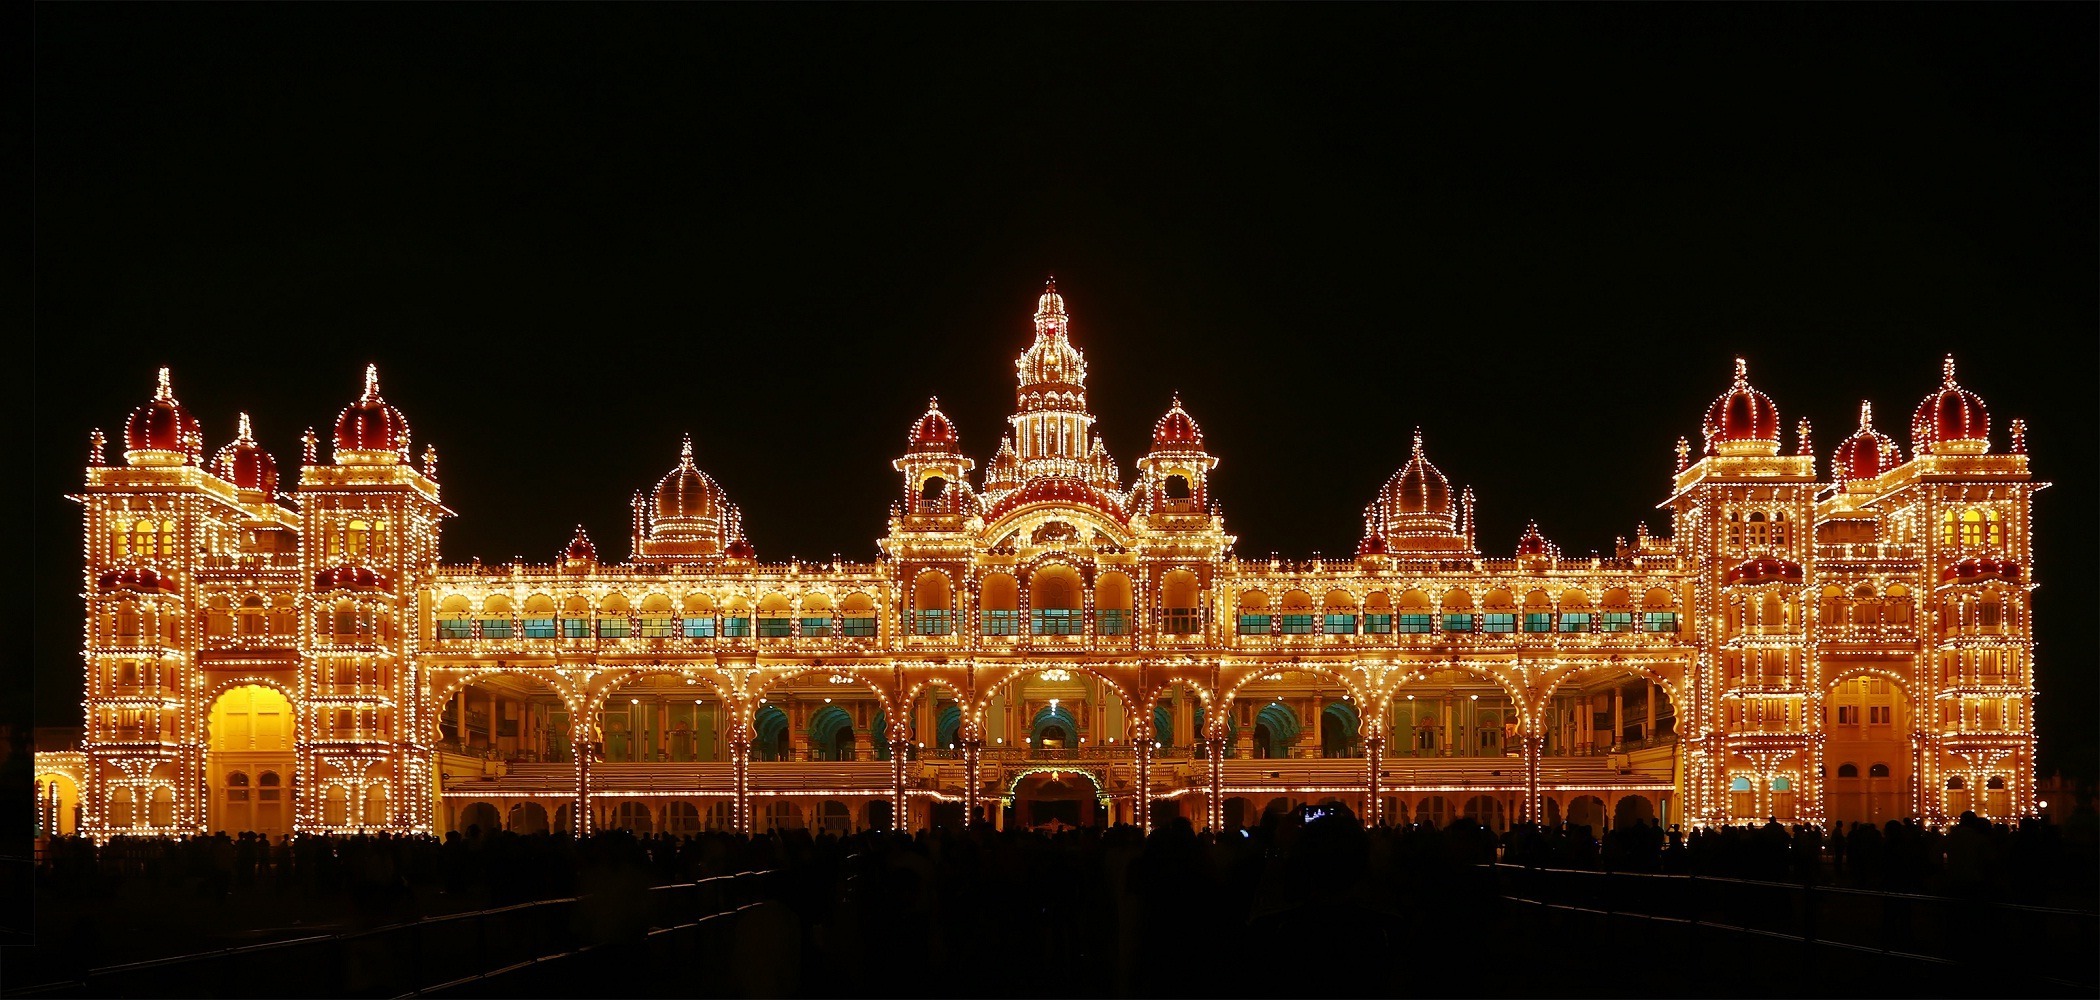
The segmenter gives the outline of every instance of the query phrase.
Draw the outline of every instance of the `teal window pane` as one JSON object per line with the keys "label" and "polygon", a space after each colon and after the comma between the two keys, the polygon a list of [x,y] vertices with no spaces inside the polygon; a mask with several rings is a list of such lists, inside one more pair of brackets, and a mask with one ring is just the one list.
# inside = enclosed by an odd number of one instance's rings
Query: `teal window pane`
{"label": "teal window pane", "polygon": [[472,637],[472,623],[467,620],[440,620],[439,625],[439,637],[443,639],[466,639]]}
{"label": "teal window pane", "polygon": [[801,619],[801,632],[804,637],[813,638],[822,638],[831,636],[832,620],[828,615],[820,617],[805,617]]}
{"label": "teal window pane", "polygon": [[872,617],[849,617],[842,620],[842,634],[847,637],[861,638],[875,636],[877,632],[876,619]]}
{"label": "teal window pane", "polygon": [[1079,609],[1042,609],[1031,612],[1033,633],[1037,635],[1076,635],[1081,633],[1083,617]]}
{"label": "teal window pane", "polygon": [[1614,632],[1628,631],[1632,629],[1633,617],[1632,612],[1615,612],[1609,611],[1604,613],[1601,631]]}
{"label": "teal window pane", "polygon": [[1010,636],[1019,634],[1020,614],[1017,610],[986,610],[982,616],[982,634],[989,636]]}
{"label": "teal window pane", "polygon": [[528,618],[523,620],[524,637],[529,638],[551,638],[556,637],[557,633],[555,618]]}
{"label": "teal window pane", "polygon": [[604,618],[599,620],[599,635],[603,638],[624,638],[630,635],[630,621],[625,617],[618,618]]}
{"label": "teal window pane", "polygon": [[1163,623],[1166,633],[1176,635],[1188,635],[1197,633],[1200,629],[1200,614],[1197,608],[1168,608],[1164,610]]}
{"label": "teal window pane", "polygon": [[1353,635],[1356,631],[1356,616],[1352,614],[1328,614],[1324,616],[1323,629],[1326,634],[1347,635]]}
{"label": "teal window pane", "polygon": [[1561,615],[1560,624],[1560,631],[1564,633],[1574,633],[1589,632],[1591,628],[1591,614],[1587,612],[1568,612]]}
{"label": "teal window pane", "polygon": [[672,618],[668,616],[650,616],[642,619],[640,635],[647,638],[662,638],[674,636],[674,623]]}
{"label": "teal window pane", "polygon": [[1448,613],[1443,616],[1443,632],[1469,632],[1473,630],[1473,615],[1465,613]]}
{"label": "teal window pane", "polygon": [[507,618],[499,619],[481,619],[481,633],[484,638],[510,638],[513,634],[512,620]]}
{"label": "teal window pane", "polygon": [[1241,614],[1238,619],[1238,630],[1240,634],[1267,634],[1271,631],[1272,621],[1271,616],[1264,614]]}
{"label": "teal window pane", "polygon": [[1510,633],[1515,631],[1515,613],[1487,613],[1482,615],[1481,627],[1482,631],[1490,633]]}
{"label": "teal window pane", "polygon": [[916,633],[922,635],[949,635],[952,628],[949,609],[919,610],[915,621]]}
{"label": "teal window pane", "polygon": [[722,633],[723,637],[741,638],[750,636],[750,619],[746,617],[732,617],[724,617],[722,624]]}
{"label": "teal window pane", "polygon": [[783,638],[793,636],[793,619],[784,617],[760,617],[759,622],[759,638]]}
{"label": "teal window pane", "polygon": [[1123,609],[1104,609],[1097,612],[1097,631],[1103,635],[1124,635],[1130,631],[1130,611]]}
{"label": "teal window pane", "polygon": [[1649,632],[1674,632],[1678,631],[1677,613],[1673,612],[1651,612],[1645,612],[1645,630]]}
{"label": "teal window pane", "polygon": [[1308,614],[1281,614],[1281,631],[1285,634],[1310,634],[1313,630],[1314,615]]}
{"label": "teal window pane", "polygon": [[686,617],[683,622],[683,635],[688,638],[713,638],[716,630],[716,621],[712,616]]}
{"label": "teal window pane", "polygon": [[1552,631],[1552,616],[1550,612],[1526,612],[1524,618],[1524,631],[1530,633],[1543,633]]}
{"label": "teal window pane", "polygon": [[1393,617],[1390,613],[1364,614],[1364,631],[1368,634],[1390,634],[1393,630]]}
{"label": "teal window pane", "polygon": [[1433,616],[1425,613],[1402,613],[1400,617],[1400,632],[1419,634],[1428,633],[1433,630]]}

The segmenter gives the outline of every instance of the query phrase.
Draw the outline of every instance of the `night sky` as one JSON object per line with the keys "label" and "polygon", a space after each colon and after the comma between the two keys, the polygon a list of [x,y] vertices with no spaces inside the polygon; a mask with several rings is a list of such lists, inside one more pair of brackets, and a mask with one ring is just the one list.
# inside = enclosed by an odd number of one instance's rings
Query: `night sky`
{"label": "night sky", "polygon": [[2055,483],[2037,499],[2042,770],[2095,771],[2096,335],[2096,9],[2064,5],[821,6],[803,5],[34,5],[34,707],[38,724],[78,725],[80,605],[78,485],[92,427],[115,439],[163,364],[216,451],[245,410],[291,480],[304,427],[327,431],[376,361],[385,395],[440,452],[448,561],[548,560],[581,521],[609,555],[625,555],[629,497],[675,465],[680,435],[738,503],[761,558],[874,558],[909,425],[936,393],[980,465],[996,447],[1042,279],[1055,273],[1090,365],[1090,404],[1125,475],[1177,389],[1222,461],[1213,486],[1243,556],[1349,554],[1374,491],[1405,459],[1414,427],[1451,481],[1477,490],[1481,547],[1506,555],[1531,517],[1570,554],[1606,551],[1643,521],[1660,533],[1675,439],[1691,437],[1740,353],[1788,427],[1808,415],[1823,468],[1866,398],[1909,453],[1908,417],[1950,353],[1991,408],[1996,447],[2023,416],[2038,477]]}

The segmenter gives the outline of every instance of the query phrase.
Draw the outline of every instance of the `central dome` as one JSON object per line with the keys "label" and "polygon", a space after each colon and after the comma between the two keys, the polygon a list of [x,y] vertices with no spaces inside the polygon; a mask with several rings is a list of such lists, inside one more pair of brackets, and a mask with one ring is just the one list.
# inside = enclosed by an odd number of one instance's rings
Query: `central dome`
{"label": "central dome", "polygon": [[1780,446],[1780,415],[1772,400],[1747,382],[1747,365],[1744,359],[1736,358],[1732,387],[1712,403],[1701,426],[1707,453],[1728,456],[1777,456]]}
{"label": "central dome", "polygon": [[1380,492],[1378,502],[1384,513],[1392,519],[1424,515],[1444,520],[1447,529],[1452,518],[1452,498],[1448,479],[1425,457],[1420,430],[1415,433],[1410,460],[1390,478]]}
{"label": "central dome", "polygon": [[202,454],[201,425],[172,394],[169,369],[164,367],[158,370],[158,382],[154,397],[132,411],[125,423],[126,460],[131,465],[178,465],[196,462]]}
{"label": "central dome", "polygon": [[390,464],[406,460],[410,445],[410,428],[403,415],[380,396],[375,363],[367,367],[364,391],[360,398],[341,412],[334,428],[334,456],[337,464]]}
{"label": "central dome", "polygon": [[243,412],[239,418],[239,429],[236,439],[222,448],[212,460],[211,471],[220,478],[232,483],[239,491],[263,493],[266,497],[275,495],[278,474],[274,458],[257,443],[253,437],[249,415]]}
{"label": "central dome", "polygon": [[[694,465],[692,442],[688,436],[683,442],[679,464],[661,479],[654,491],[655,514],[659,528],[689,528],[698,529],[709,528],[719,521],[723,500],[721,488],[708,476]],[[682,522],[708,522],[688,524]]]}

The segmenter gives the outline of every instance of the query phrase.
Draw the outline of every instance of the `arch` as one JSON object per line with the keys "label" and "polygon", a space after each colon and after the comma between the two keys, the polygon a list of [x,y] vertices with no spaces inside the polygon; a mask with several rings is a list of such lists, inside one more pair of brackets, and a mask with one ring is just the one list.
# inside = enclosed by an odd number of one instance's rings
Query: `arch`
{"label": "arch", "polygon": [[229,684],[211,698],[207,721],[206,769],[209,792],[206,808],[209,829],[234,834],[251,831],[275,838],[292,831],[291,803],[284,800],[278,787],[273,785],[267,801],[253,785],[252,775],[266,771],[273,775],[292,773],[296,769],[295,744],[298,711],[290,697],[276,684],[247,683]]}
{"label": "arch", "polygon": [[1050,562],[1042,565],[1029,574],[1029,600],[1031,610],[1037,612],[1054,609],[1077,610],[1083,606],[1083,583],[1076,568],[1061,562]]}
{"label": "arch", "polygon": [[1416,824],[1440,829],[1449,825],[1454,816],[1450,801],[1442,795],[1429,795],[1420,800],[1413,812]]}
{"label": "arch", "polygon": [[1265,590],[1251,589],[1242,592],[1239,597],[1238,606],[1243,613],[1268,613],[1270,606],[1270,596]]}
{"label": "arch", "polygon": [[753,716],[753,726],[754,760],[780,761],[791,759],[790,724],[786,713],[777,706],[768,704],[760,706]]}
{"label": "arch", "polygon": [[1577,795],[1569,801],[1566,812],[1566,822],[1569,828],[1586,827],[1590,832],[1590,836],[1594,836],[1602,832],[1606,814],[1604,801],[1599,795]]}
{"label": "arch", "polygon": [[958,742],[963,719],[961,705],[951,702],[940,707],[936,714],[935,733],[936,746],[944,748],[953,748]]}
{"label": "arch", "polygon": [[[596,720],[596,709],[584,695],[569,690],[567,680],[551,670],[493,666],[451,676],[439,671],[432,682],[433,694],[425,717],[430,739],[462,750],[477,749],[511,759],[564,763],[573,761],[578,723]],[[508,694],[511,707],[490,709]],[[509,736],[504,735],[506,720],[513,723]],[[481,692],[478,708],[471,692]],[[590,734],[595,726],[582,726],[583,733]]]}
{"label": "arch", "polygon": [[1856,763],[1846,762],[1839,765],[1836,776],[1839,778],[1851,779],[1860,777],[1859,767]]}
{"label": "arch", "polygon": [[1119,571],[1106,571],[1098,574],[1095,586],[1095,605],[1098,610],[1128,610],[1134,607],[1132,583],[1129,576]]}
{"label": "arch", "polygon": [[1076,748],[1081,731],[1077,720],[1069,710],[1061,704],[1047,705],[1039,710],[1031,721],[1029,741],[1031,745],[1040,746],[1048,738],[1056,738],[1067,748]]}
{"label": "arch", "polygon": [[698,617],[710,617],[714,614],[716,607],[715,603],[710,595],[700,592],[692,592],[684,595],[681,604],[682,615],[689,618]]}
{"label": "arch", "polygon": [[1301,613],[1310,612],[1313,608],[1313,601],[1308,593],[1300,589],[1293,589],[1283,593],[1278,610],[1287,613]]}
{"label": "arch", "polygon": [[808,730],[813,756],[819,760],[842,761],[853,760],[856,748],[854,731],[851,717],[845,710],[834,704],[825,706],[811,715]]}
{"label": "arch", "polygon": [[1675,595],[1666,587],[1656,586],[1647,590],[1642,599],[1642,606],[1644,610],[1653,611],[1666,611],[1673,610],[1676,606]]}
{"label": "arch", "polygon": [[1441,608],[1445,614],[1468,613],[1474,609],[1474,603],[1471,594],[1463,589],[1454,587],[1444,593],[1440,601]]}
{"label": "arch", "polygon": [[[1644,825],[1653,825],[1656,821],[1656,812],[1654,803],[1645,795],[1636,793],[1622,794],[1614,804],[1612,820],[1612,828],[1617,829],[1629,828],[1637,824]],[[1775,780],[1775,791],[1780,790]]]}
{"label": "arch", "polygon": [[988,611],[1017,612],[1020,606],[1019,585],[1018,580],[1010,574],[1001,571],[984,575],[979,585],[979,605],[981,610]]}
{"label": "arch", "polygon": [[702,832],[704,826],[701,810],[693,801],[677,800],[665,804],[663,811],[663,832],[675,836],[686,836]]}
{"label": "arch", "polygon": [[1321,753],[1326,757],[1352,757],[1357,755],[1360,730],[1360,719],[1353,702],[1340,700],[1330,702],[1322,709],[1320,720]]}
{"label": "arch", "polygon": [[1351,614],[1356,611],[1357,605],[1354,595],[1345,590],[1337,588],[1328,590],[1323,599],[1323,607],[1326,614]]}
{"label": "arch", "polygon": [[1513,612],[1516,608],[1514,596],[1508,589],[1497,588],[1488,592],[1483,599],[1481,606],[1484,611],[1495,612]]}
{"label": "arch", "polygon": [[1162,575],[1160,585],[1160,607],[1170,614],[1175,611],[1193,612],[1200,606],[1199,581],[1196,573],[1185,569],[1174,569]]}
{"label": "arch", "polygon": [[1507,812],[1503,802],[1498,796],[1482,794],[1472,796],[1465,801],[1462,814],[1466,818],[1498,834],[1508,831]]}
{"label": "arch", "polygon": [[521,834],[538,834],[551,832],[550,818],[544,806],[537,802],[526,801],[513,804],[507,818],[506,829]]}
{"label": "arch", "polygon": [[1078,662],[1065,663],[1037,662],[1018,665],[1019,669],[1007,674],[988,687],[979,690],[976,701],[968,707],[969,717],[981,723],[994,698],[1018,682],[1047,670],[1057,669],[1076,674],[1085,674],[1100,682],[1103,690],[1121,701],[1126,708],[1140,703],[1118,679],[1089,664]]}
{"label": "arch", "polygon": [[623,830],[639,835],[647,835],[655,833],[655,823],[647,803],[633,799],[620,800],[614,809],[609,828]]}
{"label": "arch", "polygon": [[927,568],[916,575],[913,582],[913,610],[921,615],[920,622],[922,629],[932,621],[924,616],[931,614],[939,617],[939,624],[945,624],[945,617],[953,608],[953,584],[947,573]]}
{"label": "arch", "polygon": [[[1269,702],[1258,711],[1255,717],[1257,750],[1265,751],[1256,755],[1271,758],[1282,758],[1290,756],[1291,747],[1300,733],[1301,724],[1295,712],[1279,700]],[[1267,739],[1262,739],[1265,731]]]}
{"label": "arch", "polygon": [[630,603],[625,595],[616,591],[607,594],[599,603],[597,609],[601,617],[626,617],[630,611]]}
{"label": "arch", "polygon": [[736,727],[732,706],[718,679],[705,672],[672,666],[638,666],[608,674],[595,696],[586,696],[587,714],[600,744],[601,760],[609,763],[722,761],[729,759],[730,732]]}

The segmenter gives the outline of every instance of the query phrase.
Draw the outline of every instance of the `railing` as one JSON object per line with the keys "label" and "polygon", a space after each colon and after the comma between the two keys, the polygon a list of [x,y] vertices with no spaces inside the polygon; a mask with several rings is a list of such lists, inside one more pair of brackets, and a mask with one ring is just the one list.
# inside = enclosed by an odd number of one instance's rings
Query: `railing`
{"label": "railing", "polygon": [[1916,560],[1920,556],[1916,545],[1887,543],[1822,543],[1814,546],[1815,558],[1819,560]]}
{"label": "railing", "polygon": [[244,572],[267,571],[295,571],[300,569],[300,555],[295,552],[246,552],[234,553],[207,554],[200,557],[197,564],[198,570],[239,570]]}

